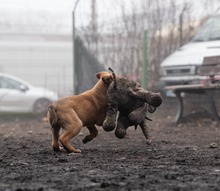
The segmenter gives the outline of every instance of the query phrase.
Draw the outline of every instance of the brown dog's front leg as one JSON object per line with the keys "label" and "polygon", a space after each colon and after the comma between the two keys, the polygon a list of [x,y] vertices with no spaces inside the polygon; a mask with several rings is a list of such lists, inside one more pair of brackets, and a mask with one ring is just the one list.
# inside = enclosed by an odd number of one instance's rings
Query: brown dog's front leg
{"label": "brown dog's front leg", "polygon": [[90,133],[90,135],[85,136],[85,137],[82,142],[85,144],[86,143],[90,141],[95,138],[98,134],[98,131],[96,127],[94,126],[89,126],[87,127]]}
{"label": "brown dog's front leg", "polygon": [[146,143],[149,145],[150,145],[152,141],[151,137],[149,133],[149,128],[147,124],[147,120],[145,118],[140,124],[140,126],[146,139]]}

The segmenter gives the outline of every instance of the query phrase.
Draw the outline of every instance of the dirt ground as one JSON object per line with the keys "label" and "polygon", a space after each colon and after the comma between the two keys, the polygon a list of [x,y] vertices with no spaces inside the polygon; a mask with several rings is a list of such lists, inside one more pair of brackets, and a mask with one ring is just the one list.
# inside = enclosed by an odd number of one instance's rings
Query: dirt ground
{"label": "dirt ground", "polygon": [[149,123],[153,140],[151,145],[147,145],[140,128],[136,130],[132,127],[129,128],[127,137],[121,140],[115,137],[114,132],[106,133],[99,127],[99,134],[97,138],[87,144],[83,144],[82,139],[89,132],[85,129],[71,142],[74,146],[82,150],[82,154],[55,153],[51,147],[51,135],[49,126],[47,122],[42,121],[40,117],[36,117],[23,115],[0,116],[0,190],[9,191],[20,191],[37,190],[39,191],[78,190],[146,190],[201,191],[220,190],[220,123],[204,118],[199,118],[179,125],[175,125],[174,120],[177,105],[166,102],[151,116],[154,121]]}

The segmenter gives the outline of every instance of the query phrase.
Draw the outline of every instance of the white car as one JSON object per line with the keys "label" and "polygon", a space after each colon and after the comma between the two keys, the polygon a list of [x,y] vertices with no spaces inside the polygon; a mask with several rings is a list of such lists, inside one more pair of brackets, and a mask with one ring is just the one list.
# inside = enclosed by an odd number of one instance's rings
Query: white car
{"label": "white car", "polygon": [[58,95],[54,92],[40,87],[36,87],[27,82],[24,81],[18,78],[8,74],[0,73],[0,112],[9,113],[21,113],[19,112],[26,113],[45,113],[47,110],[49,104],[54,101],[58,99]]}
{"label": "white car", "polygon": [[[174,85],[189,84],[199,83],[202,77],[199,75],[199,70],[202,65],[204,57],[213,57],[220,56],[220,13],[209,18],[202,28],[200,29],[190,42],[180,48],[168,57],[161,63],[160,67],[161,71],[161,75],[159,83],[160,89],[163,89],[164,86]],[[170,92],[165,92],[166,94]]]}

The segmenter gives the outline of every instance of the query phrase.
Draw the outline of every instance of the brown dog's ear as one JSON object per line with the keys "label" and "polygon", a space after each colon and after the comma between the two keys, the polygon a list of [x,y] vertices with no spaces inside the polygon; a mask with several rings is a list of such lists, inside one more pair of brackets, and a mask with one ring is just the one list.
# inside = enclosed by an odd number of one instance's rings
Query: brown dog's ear
{"label": "brown dog's ear", "polygon": [[101,76],[101,72],[100,72],[96,74],[96,76],[99,80]]}

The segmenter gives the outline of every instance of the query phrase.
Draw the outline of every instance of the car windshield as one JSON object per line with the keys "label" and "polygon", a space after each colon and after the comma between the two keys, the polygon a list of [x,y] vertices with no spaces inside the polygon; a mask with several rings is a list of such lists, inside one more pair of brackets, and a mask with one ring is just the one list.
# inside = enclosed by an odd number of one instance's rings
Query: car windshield
{"label": "car windshield", "polygon": [[0,88],[9,89],[20,89],[20,88],[22,85],[25,86],[19,82],[12,79],[6,77],[0,76]]}
{"label": "car windshield", "polygon": [[210,41],[213,40],[220,40],[220,15],[216,16],[215,16],[209,19],[205,24],[197,33],[192,40],[194,42]]}

